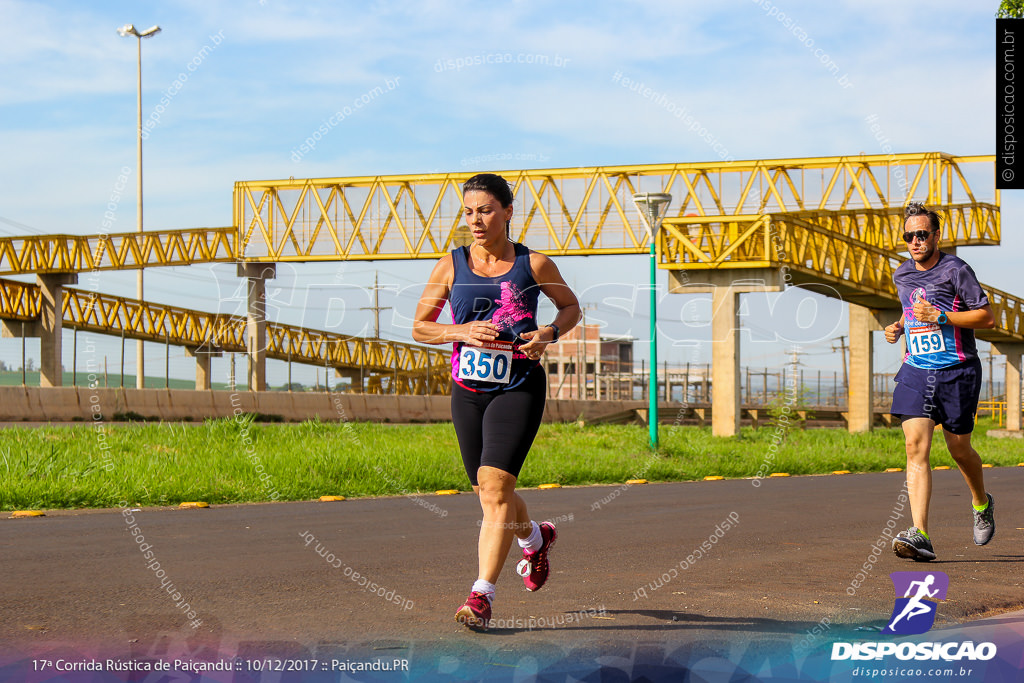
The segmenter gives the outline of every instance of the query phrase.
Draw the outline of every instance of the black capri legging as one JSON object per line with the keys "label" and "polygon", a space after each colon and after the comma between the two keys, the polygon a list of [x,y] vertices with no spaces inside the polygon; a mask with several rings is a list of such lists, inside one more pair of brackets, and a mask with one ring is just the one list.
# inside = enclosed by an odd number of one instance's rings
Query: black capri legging
{"label": "black capri legging", "polygon": [[452,419],[457,436],[465,469],[472,485],[478,485],[477,472],[481,466],[494,467],[518,477],[543,417],[546,392],[546,378],[542,366],[536,366],[522,383],[511,390],[488,392],[473,392],[456,383],[452,385],[451,403]]}

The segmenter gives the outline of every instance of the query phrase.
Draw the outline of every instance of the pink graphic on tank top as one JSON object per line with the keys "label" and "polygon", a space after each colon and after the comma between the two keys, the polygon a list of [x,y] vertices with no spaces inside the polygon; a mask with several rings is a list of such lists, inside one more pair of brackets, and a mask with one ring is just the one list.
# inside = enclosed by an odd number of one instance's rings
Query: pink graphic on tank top
{"label": "pink graphic on tank top", "polygon": [[517,323],[525,319],[533,318],[527,306],[525,298],[515,283],[507,282],[500,283],[501,291],[500,297],[497,301],[499,307],[492,316],[492,322],[496,325],[503,328],[511,328]]}

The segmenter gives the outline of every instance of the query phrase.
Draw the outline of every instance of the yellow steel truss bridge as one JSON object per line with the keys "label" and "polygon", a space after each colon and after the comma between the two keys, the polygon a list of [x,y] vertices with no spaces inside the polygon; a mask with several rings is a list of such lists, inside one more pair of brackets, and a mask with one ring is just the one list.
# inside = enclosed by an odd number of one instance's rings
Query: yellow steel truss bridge
{"label": "yellow steel truss bridge", "polygon": [[[692,217],[666,220],[659,238],[658,248],[662,268],[677,270],[737,269],[763,267],[789,270],[792,284],[826,284],[821,293],[840,295],[843,300],[874,309],[900,308],[892,277],[895,269],[907,258],[894,252],[880,236],[892,234],[901,223],[902,210],[897,208],[883,211],[816,211],[708,218]],[[989,341],[1024,341],[1024,304],[1020,298],[984,284],[996,321],[995,329],[974,331],[977,337]],[[986,205],[942,206],[943,226],[965,227],[965,221],[978,225],[998,226],[998,210]],[[860,233],[861,239],[849,236]]]}
{"label": "yellow steel truss bridge", "polygon": [[[268,322],[266,355],[270,358],[332,368],[349,376],[363,378],[370,393],[380,392],[385,385],[389,393],[418,394],[445,393],[450,381],[449,356],[445,349],[391,341],[354,337],[297,326]],[[68,328],[182,346],[187,348],[242,353],[247,351],[245,337],[246,317],[205,312],[70,288],[65,288],[62,306],[62,324]],[[41,315],[41,292],[38,286],[0,278],[0,310],[6,320],[36,321]]]}
{"label": "yellow steel truss bridge", "polygon": [[[883,210],[904,205],[892,197],[909,197],[938,207],[956,204],[980,205],[969,182],[984,185],[992,183],[994,157],[957,157],[941,153],[911,154],[509,171],[502,174],[513,184],[516,199],[513,238],[550,255],[646,254],[647,233],[630,199],[634,192],[667,192],[673,195],[669,218],[702,217],[815,211]],[[236,182],[234,196],[234,219],[245,260],[272,261],[356,260],[438,258],[469,236],[462,220],[461,186],[469,173]],[[949,245],[999,243],[998,198],[990,205],[995,220],[962,222]],[[857,227],[850,222],[833,226],[838,229]]]}
{"label": "yellow steel truss bridge", "polygon": [[[508,171],[501,173],[515,186],[514,238],[550,255],[646,254],[647,232],[630,200],[634,192],[670,192],[674,200],[656,241],[662,269],[723,270],[742,268],[788,268],[796,283],[825,282],[846,300],[879,309],[895,305],[890,273],[901,260],[899,235],[903,205],[910,200],[923,201],[943,214],[944,246],[999,244],[1000,236],[999,192],[993,189],[994,157],[924,153]],[[436,259],[470,238],[462,219],[461,185],[471,173],[236,182],[233,227],[84,236],[60,235],[0,238],[0,274],[63,273],[221,262],[287,262],[396,259]],[[391,376],[401,392],[438,392],[447,386],[447,353],[409,344],[352,338],[280,324],[269,324],[267,356]],[[245,351],[244,320],[69,289],[62,308],[67,326],[153,341]],[[998,327],[978,334],[982,339],[1024,341],[1021,300],[988,287]],[[32,286],[5,280],[0,288],[0,318],[37,319],[39,294]]]}

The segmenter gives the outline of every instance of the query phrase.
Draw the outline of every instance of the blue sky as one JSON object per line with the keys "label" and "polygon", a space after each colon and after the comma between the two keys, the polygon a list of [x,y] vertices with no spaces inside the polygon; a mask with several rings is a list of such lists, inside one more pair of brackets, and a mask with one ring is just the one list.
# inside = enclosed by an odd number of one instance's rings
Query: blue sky
{"label": "blue sky", "polygon": [[[896,152],[941,151],[964,155],[994,152],[994,2],[857,0],[826,3],[788,0],[562,2],[385,2],[168,0],[158,3],[0,0],[0,149],[0,234],[97,233],[118,174],[135,167],[136,44],[115,31],[123,24],[164,29],[143,43],[143,113],[151,125],[145,145],[145,220],[148,230],[230,225],[232,184],[237,180],[707,161],[723,152],[738,159],[882,153],[866,117],[873,116]],[[409,316],[430,264],[404,263],[323,263],[282,267],[273,296],[282,319],[355,334],[373,329],[363,300],[342,310],[330,302],[338,286],[366,287],[379,275],[385,304],[395,308],[382,317],[383,336],[408,338],[401,321]],[[211,310],[230,308],[236,279],[227,265],[147,271],[147,299]],[[1024,288],[1017,264],[1024,245],[1018,226],[1024,205],[1014,192],[1003,192],[1003,246],[960,250],[986,283],[1017,294]],[[609,266],[629,282],[646,281],[645,258],[562,258],[558,264],[595,314],[605,302],[585,298],[588,289],[606,280]],[[751,296],[744,364],[777,366],[784,362],[769,299]],[[805,344],[807,370],[837,367],[829,338],[846,333],[845,314],[839,304],[820,301],[819,343]],[[669,355],[669,363],[710,360],[709,334],[691,325],[683,331],[666,322],[667,341],[693,340]],[[705,125],[716,146],[692,132],[666,108],[623,87],[616,74],[654,88]],[[607,333],[645,337],[646,294],[639,292],[634,315],[607,315]],[[135,230],[135,178],[132,174],[110,232]],[[109,273],[98,282],[102,291],[134,295],[134,273]],[[338,111],[350,111],[309,151],[296,154],[303,142]],[[180,350],[172,353],[172,375],[193,377],[193,365]],[[894,371],[899,359],[889,348],[878,351],[876,371]],[[0,341],[0,359],[16,360],[21,343]],[[697,301],[683,309],[694,321],[707,318],[707,306]],[[163,374],[163,351],[149,352],[150,374]],[[281,383],[282,368],[275,367],[270,382]],[[384,94],[363,98],[380,85]]]}

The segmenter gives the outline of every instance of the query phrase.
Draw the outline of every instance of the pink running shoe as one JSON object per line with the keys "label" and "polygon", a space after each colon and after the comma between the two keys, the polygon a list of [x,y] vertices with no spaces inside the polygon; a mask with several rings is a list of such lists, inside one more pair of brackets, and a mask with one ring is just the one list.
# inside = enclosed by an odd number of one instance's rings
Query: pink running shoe
{"label": "pink running shoe", "polygon": [[543,541],[541,547],[535,551],[524,551],[524,559],[520,561],[517,567],[517,573],[523,578],[524,584],[529,591],[536,591],[542,588],[548,578],[549,572],[548,553],[555,543],[557,535],[555,527],[552,523],[546,521],[538,524]]}
{"label": "pink running shoe", "polygon": [[485,594],[480,592],[471,592],[470,596],[464,604],[455,614],[455,620],[459,623],[473,630],[487,631],[491,615],[491,605]]}

